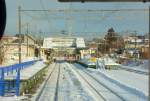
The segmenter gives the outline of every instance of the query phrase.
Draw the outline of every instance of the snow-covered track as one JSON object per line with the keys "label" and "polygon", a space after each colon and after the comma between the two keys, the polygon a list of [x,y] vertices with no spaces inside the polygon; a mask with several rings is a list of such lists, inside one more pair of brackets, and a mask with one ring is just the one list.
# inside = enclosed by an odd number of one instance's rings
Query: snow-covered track
{"label": "snow-covered track", "polygon": [[92,78],[101,85],[107,89],[112,93],[122,100],[122,101],[126,101],[124,98],[114,91],[108,87],[106,87],[108,86],[102,83],[89,73],[86,71],[82,71],[84,72]]}
{"label": "snow-covered track", "polygon": [[[50,73],[44,83],[44,85],[36,98],[36,100],[34,101],[58,101],[58,92],[59,82],[60,68],[60,63],[56,63],[50,72]],[[58,79],[55,79],[56,78]],[[51,83],[53,84],[50,84]],[[54,86],[51,86],[52,85]]]}
{"label": "snow-covered track", "polygon": [[123,67],[119,67],[119,68],[127,71],[136,73],[144,75],[149,75],[149,73],[147,72],[134,69],[127,68]]}
{"label": "snow-covered track", "polygon": [[[81,71],[83,72],[89,77],[87,78],[86,79],[85,74],[83,77],[83,73],[79,72],[80,71],[74,68],[72,68],[75,72],[76,70],[76,74],[77,72],[79,76],[80,75],[81,78],[95,91],[103,100],[104,101],[110,101],[110,99],[108,99],[105,95],[104,97],[105,93],[104,95],[105,92],[109,92],[110,96],[112,96],[112,95],[116,97],[114,98],[118,99],[113,101],[128,101],[126,99],[119,95],[119,94],[108,87],[106,87],[108,86],[102,83],[94,77],[89,73],[87,71],[83,70]],[[92,81],[91,83],[88,79],[89,78],[94,79],[92,80],[98,84],[98,86],[94,86]],[[105,88],[103,89],[107,89],[103,91],[105,91],[104,93],[102,90],[102,92],[99,90],[98,89],[101,85],[103,88],[101,89]]]}
{"label": "snow-covered track", "polygon": [[35,100],[35,101],[39,101],[40,98],[43,92],[48,81],[54,71],[56,64],[55,62],[55,65],[54,65],[52,70],[46,79],[43,86],[42,87]]}
{"label": "snow-covered track", "polygon": [[[143,78],[143,76],[147,76],[146,75],[142,75],[135,73],[131,73],[131,76],[133,76],[133,78],[135,74],[135,79],[134,77],[133,79],[133,80],[128,80],[128,76],[129,76],[130,72],[123,70],[119,70],[118,69],[118,74],[119,73],[121,74],[116,76],[122,77],[121,76],[123,72],[123,75],[123,77],[125,77],[128,83],[128,81],[130,82],[132,81],[134,82],[130,83],[129,84],[123,81],[124,82],[120,81],[122,82],[119,81],[115,78],[113,78],[115,74],[113,75],[114,74],[110,75],[107,75],[110,73],[107,71],[103,71],[102,69],[101,73],[99,70],[89,69],[87,69],[80,65],[75,63],[74,65],[73,63],[73,67],[81,72],[83,73],[81,74],[85,74],[85,72],[89,73],[90,76],[87,78],[89,79],[93,77],[103,84],[105,85],[114,92],[116,93],[127,101],[147,101],[148,99],[147,93],[145,92],[145,88],[138,88],[140,85],[139,86],[135,84],[135,86],[133,86],[136,80],[137,77],[137,79],[141,77],[142,77],[142,79],[139,79],[141,82]],[[113,99],[114,100],[108,100],[111,101],[118,101]],[[93,84],[94,86],[96,82],[93,82]],[[106,96],[107,99],[110,96]],[[109,72],[113,72],[113,70],[111,71]],[[121,72],[120,73],[119,71],[123,71]],[[115,72],[113,73],[117,73],[117,72]],[[97,85],[96,85],[97,87],[99,86]],[[120,78],[123,79],[124,79],[124,78]]]}
{"label": "snow-covered track", "polygon": [[58,92],[59,84],[60,72],[60,65],[59,63],[59,68],[58,73],[56,86],[55,93],[54,101],[58,101]]}
{"label": "snow-covered track", "polygon": [[104,100],[102,101],[107,101],[107,99],[94,87],[85,77],[81,75],[81,73],[74,69],[80,76],[92,89]]}

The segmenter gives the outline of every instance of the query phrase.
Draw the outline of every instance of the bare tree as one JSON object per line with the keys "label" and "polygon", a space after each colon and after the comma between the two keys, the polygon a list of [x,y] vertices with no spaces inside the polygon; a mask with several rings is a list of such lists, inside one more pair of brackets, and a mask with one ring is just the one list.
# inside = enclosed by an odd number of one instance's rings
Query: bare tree
{"label": "bare tree", "polygon": [[106,41],[109,48],[109,49],[113,49],[116,48],[116,43],[118,40],[117,41],[118,37],[116,36],[118,36],[116,32],[115,32],[113,28],[109,28],[111,29],[108,29],[107,33],[104,38]]}

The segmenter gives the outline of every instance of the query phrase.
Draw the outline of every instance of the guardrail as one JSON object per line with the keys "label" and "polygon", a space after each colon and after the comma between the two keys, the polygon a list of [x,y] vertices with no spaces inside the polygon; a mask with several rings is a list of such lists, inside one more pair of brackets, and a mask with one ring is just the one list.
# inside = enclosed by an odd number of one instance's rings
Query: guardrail
{"label": "guardrail", "polygon": [[[21,64],[17,63],[19,64],[15,64],[8,66],[0,67],[0,96],[4,96],[5,94],[5,86],[6,82],[5,79],[5,75],[8,75],[11,71],[12,75],[14,71],[16,71],[16,75],[15,84],[14,85],[16,86],[12,88],[15,90],[15,95],[18,96],[20,95],[19,89],[20,87],[20,71],[23,70],[23,69],[28,67],[34,64],[35,62],[40,61],[43,59],[38,59],[40,60],[35,60],[19,63]],[[11,86],[10,84],[9,86]]]}

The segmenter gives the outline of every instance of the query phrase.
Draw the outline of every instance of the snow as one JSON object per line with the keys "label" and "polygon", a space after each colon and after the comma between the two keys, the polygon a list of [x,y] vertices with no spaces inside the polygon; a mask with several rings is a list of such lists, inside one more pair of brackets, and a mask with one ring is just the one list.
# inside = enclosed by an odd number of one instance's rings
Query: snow
{"label": "snow", "polygon": [[120,65],[116,63],[116,61],[115,63],[113,59],[109,58],[98,58],[97,61],[104,64],[105,65]]}
{"label": "snow", "polygon": [[133,61],[135,60],[129,61],[127,61],[127,62],[123,64],[119,64],[115,62],[115,59],[108,57],[101,57],[103,58],[98,58],[96,63],[96,67],[102,69],[104,69],[105,66],[110,65],[114,66],[118,66],[122,68],[125,68],[137,71],[143,72],[147,74],[148,72],[149,74],[149,61],[147,60],[141,60]]}
{"label": "snow", "polygon": [[[45,78],[46,78],[42,84],[40,86],[34,95],[32,96],[31,101],[36,101],[41,94],[44,87],[45,87],[46,83],[47,80],[49,75],[50,75],[51,68],[48,68],[48,71]],[[52,64],[48,67],[50,67],[54,66],[54,64]]]}
{"label": "snow", "polygon": [[[104,85],[105,85],[114,92],[128,101],[148,101],[148,75],[144,75],[119,69],[115,70],[106,70],[102,68],[96,69],[89,68],[87,69],[80,65],[75,63],[76,64],[71,64],[64,62],[62,63],[58,63],[57,66],[54,67],[54,64],[50,64],[47,76],[53,69],[53,67],[55,68],[54,73],[52,73],[52,77],[48,80],[47,79],[48,83],[44,83],[46,82],[45,80],[44,82],[39,89],[32,100],[33,101],[34,101],[36,97],[40,94],[42,89],[45,89],[42,93],[42,97],[39,99],[43,101],[52,100],[53,100],[54,96],[55,96],[54,93],[56,89],[56,82],[58,74],[58,68],[60,64],[60,75],[58,91],[58,100],[73,101],[103,101],[101,97],[93,90],[81,76],[82,75],[96,90],[100,93],[109,101],[120,101],[121,99],[119,98],[110,91],[104,87],[91,77],[93,77],[96,79]],[[30,67],[25,69],[21,71],[23,76],[21,78],[23,79],[31,77],[32,75],[44,67],[45,65],[41,60]],[[147,66],[148,62],[146,59],[143,64],[138,67],[141,68],[141,66]],[[99,67],[104,66],[104,65],[100,59],[99,66]],[[109,62],[113,62],[113,60],[109,59],[108,60]],[[90,75],[86,74],[84,71],[88,72]],[[75,71],[78,71],[81,75],[80,75]],[[9,100],[12,101],[17,101],[15,100]],[[146,67],[143,68],[147,69]]]}
{"label": "snow", "polygon": [[138,61],[131,61],[125,64],[121,65],[121,67],[135,70],[142,71],[148,73],[149,71],[149,61],[147,60],[140,60],[143,61],[142,63]]}
{"label": "snow", "polygon": [[[30,78],[34,75],[39,71],[45,67],[47,65],[42,62],[44,61],[40,61],[36,62],[36,63],[32,65],[27,67],[28,68],[24,68],[24,69],[20,71],[20,78],[21,80],[25,80]],[[12,78],[16,77],[16,73],[14,70],[13,74],[11,73],[7,74],[9,75],[5,74],[5,79],[14,79]]]}
{"label": "snow", "polygon": [[115,63],[113,59],[106,57],[108,58],[104,57],[106,58],[98,58],[96,62],[96,68],[103,69],[105,69],[105,66],[119,66],[120,64]]}
{"label": "snow", "polygon": [[70,66],[71,71],[74,73],[81,83],[83,87],[83,89],[85,89],[95,100],[96,101],[103,101],[102,98],[99,97],[99,95],[96,95],[98,94],[94,91],[93,90],[86,82],[86,81],[83,80],[77,72],[73,69],[74,67],[67,63],[66,64],[69,68]]}
{"label": "snow", "polygon": [[[115,60],[111,58],[107,57],[104,57],[97,59],[96,66],[99,69],[97,70],[91,69],[87,69],[91,71],[92,75],[93,75],[98,78],[100,78],[101,75],[104,79],[105,77],[104,81],[108,80],[109,81],[114,83],[126,90],[130,92],[131,93],[135,93],[137,97],[138,96],[139,96],[141,100],[139,101],[144,100],[148,99],[148,75],[145,75],[136,73],[123,70],[120,69],[116,70],[105,70],[104,66],[105,67],[107,65],[111,65],[118,66],[123,68],[127,68],[133,70],[140,71],[148,73],[149,62],[148,60],[144,60],[128,62],[128,64],[124,65],[115,63]],[[105,84],[109,84],[108,82]],[[114,89],[113,87],[112,89]]]}
{"label": "snow", "polygon": [[[117,92],[121,95],[123,96],[130,101],[135,101],[136,98],[136,101],[147,101],[148,97],[148,76],[145,77],[145,76],[139,74],[127,72],[127,71],[114,70],[108,71],[104,70],[103,72],[101,69],[101,71],[90,69],[87,70],[94,70],[90,72],[92,76],[96,77],[100,82],[102,82],[108,86],[108,87]],[[76,65],[76,67],[80,68],[84,68],[82,66]],[[116,71],[114,72],[112,74],[112,71]],[[129,76],[130,74],[130,78],[129,80]],[[115,76],[112,75],[114,74]]]}
{"label": "snow", "polygon": [[[50,74],[53,69],[53,67],[55,68],[53,73],[52,73],[50,78],[47,78],[47,80],[48,82],[45,81],[45,87],[43,83],[42,86],[44,87],[40,87],[41,90],[37,91],[37,95],[36,93],[32,99],[32,101],[35,101],[35,98],[40,95],[38,94],[41,92],[41,96],[40,97],[39,101],[49,101],[53,100],[55,96],[56,86],[56,82],[58,75],[58,69],[60,64],[60,74],[59,78],[58,93],[58,101],[94,101],[92,97],[88,95],[88,94],[83,88],[81,84],[78,79],[65,63],[61,63],[54,65],[54,64],[49,67],[48,75]],[[42,93],[41,91],[43,88],[43,92]]]}
{"label": "snow", "polygon": [[[78,98],[72,98],[69,100],[67,101],[74,101],[72,100],[77,101],[81,101],[79,100],[88,101],[94,101],[92,97],[90,97],[86,91],[85,91],[83,86],[82,86],[80,82],[74,73],[71,71],[70,67],[70,65],[68,69],[66,66],[67,65],[63,66],[66,68],[67,74],[66,72],[66,77],[68,80],[67,79],[68,83],[69,84],[70,84],[70,92],[72,92],[71,94],[73,96],[70,97],[75,96],[73,95],[72,94],[76,94],[76,97]],[[69,86],[66,86],[68,90],[68,88]],[[75,91],[73,92],[71,91]]]}
{"label": "snow", "polygon": [[12,97],[0,97],[0,101],[28,101],[27,97],[23,96],[18,97],[14,96]]}
{"label": "snow", "polygon": [[108,78],[115,80],[121,84],[125,85],[126,86],[134,89],[138,91],[139,92],[141,92],[141,96],[143,93],[143,95],[148,96],[148,76],[135,73],[122,70],[113,70],[109,71],[108,70],[104,71],[99,71]]}

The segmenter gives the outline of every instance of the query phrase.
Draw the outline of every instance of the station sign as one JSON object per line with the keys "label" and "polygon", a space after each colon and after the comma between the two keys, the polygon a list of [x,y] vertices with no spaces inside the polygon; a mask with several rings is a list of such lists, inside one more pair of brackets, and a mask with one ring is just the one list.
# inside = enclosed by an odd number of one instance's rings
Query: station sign
{"label": "station sign", "polygon": [[91,57],[90,60],[92,62],[96,62],[96,58],[95,57]]}

